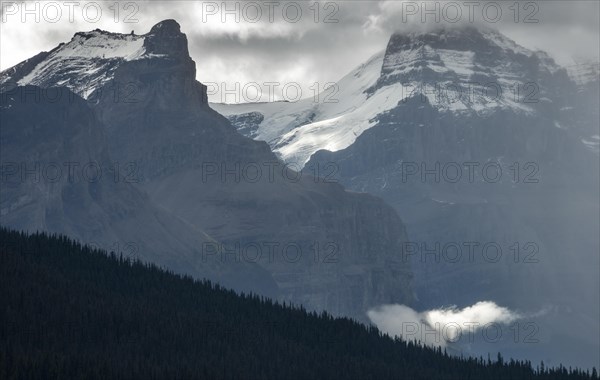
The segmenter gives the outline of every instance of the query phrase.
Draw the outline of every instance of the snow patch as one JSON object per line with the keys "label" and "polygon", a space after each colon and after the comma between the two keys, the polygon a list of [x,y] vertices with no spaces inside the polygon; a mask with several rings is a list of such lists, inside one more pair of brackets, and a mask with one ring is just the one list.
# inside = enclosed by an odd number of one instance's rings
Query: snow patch
{"label": "snow patch", "polygon": [[144,36],[126,35],[109,35],[101,33],[92,33],[90,34],[78,34],[67,44],[62,47],[53,57],[57,58],[62,57],[66,57],[71,58],[75,57],[92,59],[97,58],[107,59],[116,58],[121,58],[127,61],[138,59],[144,55],[145,51],[144,46]]}

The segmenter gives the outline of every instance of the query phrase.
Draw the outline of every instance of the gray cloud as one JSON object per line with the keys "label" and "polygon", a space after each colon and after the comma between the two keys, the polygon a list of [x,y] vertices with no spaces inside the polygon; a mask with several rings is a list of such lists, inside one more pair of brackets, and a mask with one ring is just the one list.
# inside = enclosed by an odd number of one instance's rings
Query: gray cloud
{"label": "gray cloud", "polygon": [[[384,49],[390,34],[397,30],[420,28],[436,25],[453,25],[442,17],[437,24],[429,15],[425,23],[421,22],[421,8],[416,15],[405,15],[411,1],[356,1],[328,2],[280,1],[273,9],[273,19],[269,18],[267,2],[256,1],[263,14],[255,23],[245,19],[243,14],[256,18],[248,2],[144,1],[135,3],[135,8],[121,9],[117,16],[112,8],[113,2],[102,3],[102,17],[94,23],[81,12],[88,2],[81,2],[74,12],[74,20],[70,22],[66,7],[57,23],[48,22],[43,16],[38,23],[28,14],[25,24],[21,22],[22,9],[10,8],[12,2],[3,2],[0,30],[0,68],[5,69],[43,50],[51,49],[61,42],[68,41],[76,31],[100,28],[111,31],[128,33],[133,29],[138,33],[146,33],[155,23],[171,17],[177,20],[188,37],[192,57],[197,63],[198,80],[208,82],[225,83],[232,89],[235,83],[298,82],[309,97],[311,86],[337,80],[376,52]],[[520,2],[519,22],[514,22],[514,15],[508,7],[514,2],[495,2],[504,10],[500,22],[490,23],[475,11],[475,21],[497,28],[525,47],[546,50],[562,64],[571,64],[573,56],[597,60],[599,55],[599,3],[595,1],[537,1],[536,23],[523,23],[523,18],[534,9],[526,2]],[[223,3],[228,10],[239,8],[240,22],[235,22],[233,14],[226,14],[223,24]],[[463,1],[456,1],[463,13],[460,22],[468,22]],[[134,11],[137,22],[129,23],[124,19]],[[303,15],[297,21],[293,20],[299,6]],[[478,10],[483,8],[493,1],[478,2]],[[437,2],[440,9],[452,2]],[[35,2],[27,2],[28,9],[33,9]],[[436,6],[436,2],[428,2],[427,8]],[[412,3],[422,7],[422,1]],[[315,23],[316,8],[319,16]]]}

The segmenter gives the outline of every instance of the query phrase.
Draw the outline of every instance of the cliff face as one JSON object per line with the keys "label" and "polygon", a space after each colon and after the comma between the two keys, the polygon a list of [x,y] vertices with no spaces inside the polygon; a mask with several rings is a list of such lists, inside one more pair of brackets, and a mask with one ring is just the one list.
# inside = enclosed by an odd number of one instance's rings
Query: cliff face
{"label": "cliff face", "polygon": [[136,181],[134,169],[111,159],[103,130],[86,101],[66,88],[43,89],[33,86],[16,87],[0,95],[2,109],[0,139],[2,178],[1,221],[3,225],[30,232],[41,231],[66,234],[86,244],[123,254],[125,258],[154,262],[176,272],[213,280],[235,289],[276,295],[276,285],[269,273],[259,266],[248,263],[225,263],[215,260],[201,260],[201,247],[217,244],[215,240],[202,231],[159,207],[142,191],[135,186]]}
{"label": "cliff face", "polygon": [[[194,228],[204,231],[220,243],[218,252],[204,247],[199,248],[200,257],[209,256],[222,263],[239,263],[263,267],[275,281],[274,291],[280,299],[302,304],[309,309],[326,309],[335,314],[365,319],[368,308],[384,303],[412,303],[410,266],[401,257],[402,244],[407,240],[403,224],[393,209],[375,197],[347,192],[338,184],[289,169],[272,153],[266,143],[254,141],[239,134],[228,120],[211,109],[206,102],[206,88],[195,80],[195,66],[187,52],[187,41],[176,22],[167,20],[154,26],[148,34],[141,36],[118,35],[95,30],[78,45],[65,59],[60,47],[27,75],[30,81],[46,87],[66,78],[62,73],[54,80],[51,74],[59,71],[64,64],[85,64],[102,68],[85,79],[95,87],[84,92],[106,136],[108,153],[117,162],[135,167],[138,188],[149,195],[149,199]],[[70,77],[63,83],[77,87],[78,80]],[[94,44],[94,49],[86,48],[86,41]]]}
{"label": "cliff face", "polygon": [[[393,210],[381,201],[367,195],[349,194],[339,185],[290,170],[274,156],[267,145],[239,135],[226,119],[208,107],[205,101],[204,87],[195,80],[195,72],[189,65],[189,56],[169,56],[158,59],[129,61],[118,68],[110,85],[133,84],[136,89],[136,102],[115,102],[108,97],[102,97],[94,107],[107,129],[112,154],[121,162],[135,162],[143,179],[142,186],[157,203],[223,242],[223,250],[233,250],[240,260],[256,260],[272,274],[278,284],[281,298],[316,309],[326,309],[336,314],[364,318],[364,313],[368,308],[384,302],[411,302],[409,266],[401,260],[401,245],[406,239],[404,226]],[[258,249],[258,256],[249,251]]]}

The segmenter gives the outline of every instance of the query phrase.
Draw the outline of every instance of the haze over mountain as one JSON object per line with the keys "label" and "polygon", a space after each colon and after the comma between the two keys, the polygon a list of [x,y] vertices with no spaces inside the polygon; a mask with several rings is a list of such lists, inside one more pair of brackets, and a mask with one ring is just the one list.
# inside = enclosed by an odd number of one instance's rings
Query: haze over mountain
{"label": "haze over mountain", "polygon": [[[531,346],[504,341],[492,347],[552,362],[567,357],[575,363],[598,363],[599,307],[599,183],[598,150],[600,139],[598,116],[598,76],[595,70],[582,69],[584,76],[558,66],[546,53],[525,49],[496,31],[487,28],[461,27],[399,34],[392,35],[386,49],[340,80],[334,90],[321,94],[318,101],[307,99],[294,103],[241,104],[237,105],[213,104],[214,108],[228,117],[243,134],[266,141],[281,158],[308,171],[334,163],[334,177],[351,190],[379,195],[393,206],[406,224],[410,242],[404,252],[414,268],[418,310],[448,305],[469,306],[480,300],[491,300],[529,315],[539,329],[539,343]],[[477,344],[462,345],[469,353],[490,350]]]}
{"label": "haze over mountain", "polygon": [[[47,183],[33,184],[13,175],[14,186],[9,197],[2,196],[2,224],[31,231],[38,229],[65,233],[84,242],[101,241],[115,240],[145,244],[162,254],[146,258],[176,270],[181,268],[170,264],[176,257],[189,255],[184,272],[200,277],[206,276],[201,264],[207,259],[226,268],[240,268],[240,283],[247,269],[252,287],[235,283],[237,290],[254,291],[315,309],[365,320],[368,309],[383,303],[412,303],[410,266],[397,254],[407,239],[404,226],[394,210],[375,196],[346,192],[340,185],[289,170],[270,150],[268,145],[243,136],[225,119],[206,104],[206,87],[195,80],[195,64],[188,54],[186,37],[173,19],[157,23],[146,35],[123,35],[96,30],[78,33],[69,41],[0,73],[3,99],[2,165],[94,160],[133,166],[136,183],[124,186],[121,192],[111,188],[100,197],[92,184],[84,183],[75,188],[61,181],[60,186]],[[57,104],[46,96],[55,87],[65,87],[78,94],[72,102]],[[173,240],[183,242],[196,237],[197,241],[181,247],[155,245],[155,241],[168,240],[167,231],[178,237]],[[91,198],[103,209],[110,208],[111,215],[88,213],[89,203],[74,201]],[[160,214],[178,222],[161,219],[156,223],[161,227],[147,225],[146,214]],[[27,199],[35,199],[37,219],[30,216]],[[42,95],[42,101],[30,101],[25,94],[32,91]],[[114,220],[130,216],[128,228],[121,228]],[[119,206],[132,208],[131,202],[143,204],[126,214]],[[211,279],[230,285],[219,273]],[[93,231],[83,231],[86,225],[95,225]],[[204,245],[205,239],[217,245]]]}

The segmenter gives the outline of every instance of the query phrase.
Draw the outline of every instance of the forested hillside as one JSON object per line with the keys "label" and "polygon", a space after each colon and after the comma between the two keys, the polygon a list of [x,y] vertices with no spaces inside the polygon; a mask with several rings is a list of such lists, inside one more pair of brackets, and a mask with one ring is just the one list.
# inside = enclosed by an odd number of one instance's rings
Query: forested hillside
{"label": "forested hillside", "polygon": [[382,335],[376,328],[367,327],[347,319],[335,319],[326,314],[308,313],[301,308],[280,304],[251,295],[238,295],[214,284],[176,275],[155,266],[123,259],[118,253],[107,253],[84,246],[65,237],[42,234],[29,235],[1,228],[0,236],[0,379],[314,379],[598,379],[596,371],[532,368],[530,363],[503,359],[490,360],[450,357],[441,351]]}

